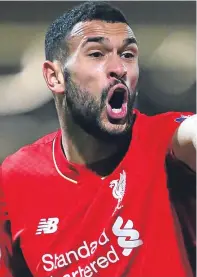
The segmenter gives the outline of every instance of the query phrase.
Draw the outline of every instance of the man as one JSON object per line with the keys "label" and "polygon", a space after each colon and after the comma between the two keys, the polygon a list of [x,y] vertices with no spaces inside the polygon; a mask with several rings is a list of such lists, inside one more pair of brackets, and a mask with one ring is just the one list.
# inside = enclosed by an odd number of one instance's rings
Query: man
{"label": "man", "polygon": [[[169,191],[167,186],[176,171],[176,163],[181,164],[188,175],[194,177],[196,140],[195,131],[196,117],[188,113],[168,113],[150,117],[142,114],[137,110],[133,109],[139,72],[138,63],[138,48],[135,36],[121,12],[108,4],[96,1],[83,3],[57,19],[50,27],[46,35],[46,60],[43,65],[43,74],[49,88],[53,93],[61,129],[44,137],[7,158],[2,165],[2,195],[1,276],[72,277],[92,276],[111,277],[174,277],[193,276],[178,215],[175,205],[169,200]],[[166,166],[170,174],[168,183],[165,168],[165,157],[169,157]],[[177,183],[176,190],[180,189]]]}

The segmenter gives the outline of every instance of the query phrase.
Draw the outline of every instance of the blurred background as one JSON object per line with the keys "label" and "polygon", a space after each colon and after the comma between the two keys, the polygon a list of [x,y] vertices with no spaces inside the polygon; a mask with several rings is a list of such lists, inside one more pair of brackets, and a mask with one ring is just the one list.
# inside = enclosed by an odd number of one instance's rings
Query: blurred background
{"label": "blurred background", "polygon": [[[0,163],[8,155],[14,152],[23,145],[31,143],[40,137],[55,130],[59,127],[56,113],[51,93],[46,87],[41,70],[44,59],[44,38],[47,27],[53,20],[65,11],[80,2],[61,1],[47,2],[9,2],[0,1],[0,36],[1,40],[0,47]],[[177,111],[189,111],[196,112],[196,1],[135,1],[129,2],[109,1],[124,12],[139,42],[140,56],[140,70],[139,93],[137,105],[141,112],[151,115],[172,110]]]}

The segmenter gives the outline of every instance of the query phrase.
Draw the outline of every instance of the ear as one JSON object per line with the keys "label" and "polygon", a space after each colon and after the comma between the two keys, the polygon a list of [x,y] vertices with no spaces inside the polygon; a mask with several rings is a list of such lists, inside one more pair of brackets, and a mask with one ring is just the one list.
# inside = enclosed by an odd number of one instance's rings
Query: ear
{"label": "ear", "polygon": [[42,69],[44,78],[49,89],[55,94],[63,94],[65,90],[65,86],[64,77],[61,68],[60,64],[57,62],[45,61]]}

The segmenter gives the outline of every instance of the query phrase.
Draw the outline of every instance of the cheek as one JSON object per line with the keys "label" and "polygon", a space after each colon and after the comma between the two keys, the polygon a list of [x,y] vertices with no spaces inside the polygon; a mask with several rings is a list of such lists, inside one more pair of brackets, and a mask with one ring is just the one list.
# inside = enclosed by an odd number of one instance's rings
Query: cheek
{"label": "cheek", "polygon": [[89,92],[90,93],[95,95],[100,94],[100,92],[103,88],[103,77],[100,71],[95,68],[94,69],[94,70],[89,68],[88,66],[83,66],[85,67],[79,67],[74,71],[72,73],[72,78],[73,82],[77,84],[81,89]]}
{"label": "cheek", "polygon": [[128,70],[128,78],[129,86],[133,89],[135,89],[138,82],[139,74],[139,68],[137,64],[131,68],[129,72]]}
{"label": "cheek", "polygon": [[83,59],[80,58],[80,55],[76,55],[78,54],[74,55],[69,59],[69,62],[67,62],[66,66],[68,69],[70,73],[72,81],[82,88],[86,88],[86,84],[88,84],[88,80],[92,78],[91,75],[93,75],[92,71],[89,66],[85,63]]}
{"label": "cheek", "polygon": [[84,88],[84,86],[86,83],[89,76],[88,75],[88,71],[86,67],[85,66],[77,65],[75,66],[73,66],[70,70],[71,78],[73,82],[82,88]]}
{"label": "cheek", "polygon": [[97,91],[100,92],[103,88],[105,85],[105,66],[102,64],[97,64],[93,63],[95,64],[87,64],[82,67],[80,65],[81,70],[78,69],[75,75],[76,75],[76,77],[82,81],[86,89],[90,89],[93,93]]}
{"label": "cheek", "polygon": [[96,64],[94,67],[94,69],[97,74],[102,74],[100,75],[104,74],[106,66],[105,63],[98,63],[100,64]]}

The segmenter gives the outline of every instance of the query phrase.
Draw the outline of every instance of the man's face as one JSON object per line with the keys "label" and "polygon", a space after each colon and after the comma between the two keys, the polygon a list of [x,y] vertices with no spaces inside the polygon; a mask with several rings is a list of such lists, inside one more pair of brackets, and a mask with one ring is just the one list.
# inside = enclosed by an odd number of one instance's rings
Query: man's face
{"label": "man's face", "polygon": [[135,98],[136,88],[139,73],[138,62],[138,50],[133,33],[129,26],[123,23],[110,23],[94,20],[96,21],[84,22],[76,24],[67,40],[68,42],[69,56],[64,65],[65,80],[66,92],[65,90],[66,103],[73,117],[77,123],[88,132],[97,136],[119,136],[125,134],[130,130],[132,122],[132,109]]}

